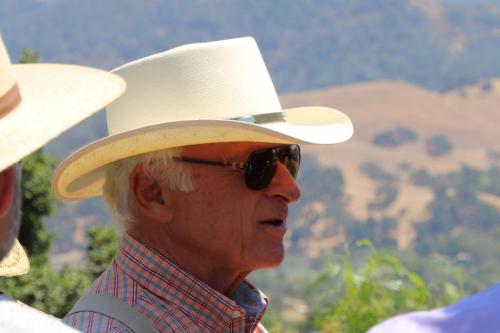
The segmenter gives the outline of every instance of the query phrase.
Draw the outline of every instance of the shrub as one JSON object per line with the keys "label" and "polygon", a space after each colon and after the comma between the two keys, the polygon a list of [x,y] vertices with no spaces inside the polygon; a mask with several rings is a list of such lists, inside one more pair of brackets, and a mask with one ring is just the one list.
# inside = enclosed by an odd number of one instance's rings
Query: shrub
{"label": "shrub", "polygon": [[394,202],[400,190],[396,187],[391,185],[384,185],[378,187],[376,191],[376,195],[374,200],[368,204],[368,210],[383,210],[390,206]]}
{"label": "shrub", "polygon": [[365,173],[369,178],[375,181],[379,181],[387,183],[389,183],[394,181],[398,178],[396,176],[385,170],[375,162],[371,161],[366,161],[368,162],[363,162],[360,167],[361,171]]}
{"label": "shrub", "polygon": [[446,136],[442,135],[435,135],[427,140],[426,143],[426,150],[429,155],[434,157],[438,157],[447,154],[451,152],[453,147],[450,141],[448,140]]}
{"label": "shrub", "polygon": [[398,126],[394,128],[377,134],[373,137],[373,144],[388,148],[392,148],[396,147],[405,143],[413,142],[417,141],[417,134],[411,129],[407,127],[403,126]]}

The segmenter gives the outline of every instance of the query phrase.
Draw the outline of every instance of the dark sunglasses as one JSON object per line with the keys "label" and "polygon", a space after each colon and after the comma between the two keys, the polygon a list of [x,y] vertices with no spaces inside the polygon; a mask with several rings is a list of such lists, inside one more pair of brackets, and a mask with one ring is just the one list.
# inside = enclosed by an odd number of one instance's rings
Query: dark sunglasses
{"label": "dark sunglasses", "polygon": [[291,145],[264,149],[253,151],[249,156],[246,162],[231,162],[211,161],[181,156],[172,157],[175,161],[198,164],[202,164],[214,166],[229,167],[244,171],[246,186],[251,189],[256,190],[262,190],[268,186],[276,173],[278,162],[283,163],[287,168],[292,176],[296,178],[299,170],[301,155],[299,145],[293,144]]}

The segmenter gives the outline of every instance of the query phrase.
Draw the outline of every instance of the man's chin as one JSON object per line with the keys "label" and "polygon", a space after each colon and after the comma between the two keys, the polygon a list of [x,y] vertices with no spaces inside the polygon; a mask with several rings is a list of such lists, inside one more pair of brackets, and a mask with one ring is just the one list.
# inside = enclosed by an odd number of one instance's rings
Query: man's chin
{"label": "man's chin", "polygon": [[260,268],[273,268],[279,266],[283,261],[285,256],[285,252],[283,247],[281,250],[279,249],[276,250],[271,253],[267,253],[269,254],[261,261],[261,265],[262,264]]}

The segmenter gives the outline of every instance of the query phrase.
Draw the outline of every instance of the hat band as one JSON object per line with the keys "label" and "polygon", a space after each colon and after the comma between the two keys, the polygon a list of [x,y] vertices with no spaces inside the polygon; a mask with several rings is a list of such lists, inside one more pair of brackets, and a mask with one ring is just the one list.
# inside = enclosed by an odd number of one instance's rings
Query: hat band
{"label": "hat band", "polygon": [[228,120],[233,120],[256,124],[268,123],[277,122],[284,122],[286,118],[286,114],[283,112],[274,112],[272,113],[267,113],[255,115],[246,115],[241,117],[231,118]]}
{"label": "hat band", "polygon": [[2,117],[14,109],[19,105],[21,101],[21,97],[18,86],[19,85],[15,84],[0,98],[0,117]]}

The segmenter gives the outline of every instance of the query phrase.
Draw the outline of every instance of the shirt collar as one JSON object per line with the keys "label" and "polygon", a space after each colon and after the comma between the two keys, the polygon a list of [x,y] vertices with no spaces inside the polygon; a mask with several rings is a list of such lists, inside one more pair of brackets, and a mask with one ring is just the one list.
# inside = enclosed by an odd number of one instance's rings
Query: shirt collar
{"label": "shirt collar", "polygon": [[252,326],[257,325],[268,305],[268,298],[256,288],[247,280],[243,281],[233,294],[231,298],[227,297],[184,271],[168,259],[149,247],[125,233],[115,259],[117,266],[148,291],[184,310],[196,321],[201,321],[214,327],[222,328],[239,316]]}

